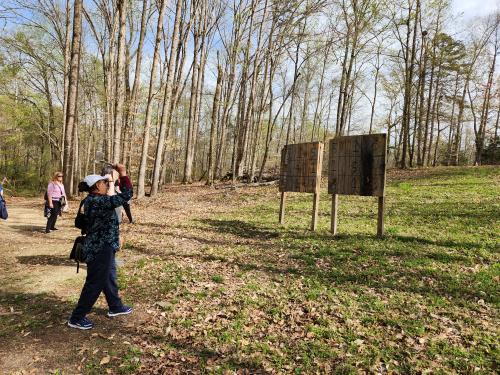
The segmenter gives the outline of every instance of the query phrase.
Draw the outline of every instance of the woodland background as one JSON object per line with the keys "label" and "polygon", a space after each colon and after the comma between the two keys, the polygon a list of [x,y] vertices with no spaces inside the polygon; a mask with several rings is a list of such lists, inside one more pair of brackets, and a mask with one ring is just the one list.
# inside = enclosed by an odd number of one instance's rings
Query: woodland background
{"label": "woodland background", "polygon": [[389,133],[389,165],[400,168],[499,163],[500,76],[498,70],[500,11],[471,19],[455,14],[449,0],[284,0],[4,0],[0,6],[0,175],[9,177],[11,190],[41,191],[54,170],[64,170],[66,189],[74,193],[80,178],[96,170],[95,153],[101,150],[106,160],[126,162],[137,186],[137,196],[155,195],[164,183],[206,181],[208,185],[221,178],[252,181],[278,173],[280,150],[284,144],[317,140],[324,141],[334,136],[379,132]]}

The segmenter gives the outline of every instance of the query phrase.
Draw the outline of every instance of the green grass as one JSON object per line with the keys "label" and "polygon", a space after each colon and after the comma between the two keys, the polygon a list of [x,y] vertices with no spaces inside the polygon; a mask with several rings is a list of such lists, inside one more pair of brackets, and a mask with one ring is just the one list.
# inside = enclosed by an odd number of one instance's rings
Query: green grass
{"label": "green grass", "polygon": [[376,238],[377,198],[345,196],[339,198],[339,235],[335,237],[329,233],[331,198],[324,190],[321,195],[318,231],[308,231],[313,197],[308,194],[288,194],[284,226],[278,224],[279,195],[274,189],[260,190],[252,204],[252,191],[241,193],[238,200],[245,206],[239,208],[237,202],[222,215],[194,218],[187,227],[192,237],[204,240],[202,248],[184,253],[178,249],[175,263],[170,259],[139,263],[133,269],[134,278],[140,277],[142,283],[125,283],[137,300],[165,300],[177,302],[172,314],[158,319],[158,326],[172,325],[176,332],[148,344],[153,347],[176,342],[176,352],[194,360],[186,367],[209,373],[222,373],[226,370],[246,368],[251,372],[324,373],[392,372],[410,374],[429,370],[434,373],[492,373],[498,370],[500,356],[498,347],[500,259],[498,250],[500,203],[499,168],[443,168],[416,173],[409,172],[405,179],[389,180],[386,193],[386,237]]}
{"label": "green grass", "polygon": [[224,280],[223,276],[219,275],[213,275],[215,276],[211,276],[213,277],[211,278],[213,282],[218,283],[220,284],[224,282]]}

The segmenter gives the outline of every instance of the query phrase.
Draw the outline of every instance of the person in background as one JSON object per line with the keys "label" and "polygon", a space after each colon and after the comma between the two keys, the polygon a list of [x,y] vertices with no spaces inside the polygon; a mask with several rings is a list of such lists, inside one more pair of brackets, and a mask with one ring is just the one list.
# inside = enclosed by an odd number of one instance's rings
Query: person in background
{"label": "person in background", "polygon": [[0,183],[0,219],[7,220],[8,216],[8,214],[5,200],[4,193],[3,185],[7,179],[4,177],[2,181]]}
{"label": "person in background", "polygon": [[66,204],[67,198],[63,183],[63,172],[56,172],[52,179],[49,183],[47,189],[47,202],[50,209],[50,214],[47,220],[47,224],[46,226],[45,233],[50,233],[50,231],[57,230],[55,226],[58,217],[61,211],[62,207],[62,203]]}
{"label": "person in background", "polygon": [[6,178],[4,177],[0,183],[0,198],[3,199],[4,199],[3,185],[5,182]]}
{"label": "person in background", "polygon": [[[111,165],[108,165],[102,168],[101,175],[103,176],[108,175],[112,176],[113,182],[110,184],[110,188],[107,195],[113,195],[120,191],[119,180],[115,182],[115,178],[114,171]],[[123,208],[130,223],[133,223],[133,220],[130,205],[130,201],[123,204],[123,206],[118,208],[116,212],[117,212],[119,223],[121,223],[122,219],[121,208]]]}
{"label": "person in background", "polygon": [[9,182],[6,176],[4,176],[0,183],[0,197],[1,197],[5,199],[4,193],[4,189],[3,186],[7,183]]}
{"label": "person in background", "polygon": [[107,316],[112,317],[129,314],[134,309],[123,304],[118,294],[118,288],[116,280],[116,272],[115,253],[119,248],[119,225],[115,209],[132,198],[132,186],[124,165],[118,164],[113,167],[119,173],[120,179],[121,192],[111,196],[107,194],[111,180],[110,176],[90,175],[84,178],[89,194],[86,199],[83,208],[88,221],[87,233],[83,249],[87,266],[87,276],[77,305],[68,322],[69,327],[85,330],[93,328],[93,323],[85,317],[91,310],[101,292],[104,292],[109,309]]}
{"label": "person in background", "polygon": [[[110,196],[117,194],[116,184],[115,182],[116,178],[115,171],[112,165],[108,164],[102,168],[101,172],[101,176],[105,176],[109,177],[110,182],[109,185],[107,195]],[[122,220],[122,206],[115,208],[116,216],[117,214],[118,223],[121,224]]]}

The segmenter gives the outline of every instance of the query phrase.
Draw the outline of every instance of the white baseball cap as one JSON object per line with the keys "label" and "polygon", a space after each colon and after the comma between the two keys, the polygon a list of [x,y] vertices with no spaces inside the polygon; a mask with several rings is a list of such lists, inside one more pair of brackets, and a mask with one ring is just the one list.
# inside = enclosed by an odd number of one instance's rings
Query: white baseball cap
{"label": "white baseball cap", "polygon": [[93,175],[89,175],[84,178],[84,182],[90,187],[91,187],[101,180],[108,180],[108,176],[103,176],[95,174],[91,174]]}

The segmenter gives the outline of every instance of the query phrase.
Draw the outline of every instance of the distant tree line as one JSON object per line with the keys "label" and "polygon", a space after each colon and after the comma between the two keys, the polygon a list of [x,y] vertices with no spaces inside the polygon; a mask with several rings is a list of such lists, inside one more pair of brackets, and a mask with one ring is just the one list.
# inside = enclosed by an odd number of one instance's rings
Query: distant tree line
{"label": "distant tree line", "polygon": [[382,132],[389,133],[389,164],[398,168],[499,163],[500,76],[498,70],[500,12],[466,22],[452,12],[450,0],[283,0],[5,0],[0,6],[0,173],[33,190],[42,187],[53,170],[64,170],[66,189],[74,193],[79,179],[98,168],[94,155],[101,150],[106,160],[127,162],[137,185],[137,196],[155,195],[164,183],[177,181],[188,184],[199,180],[211,184],[222,178],[255,180],[276,172],[283,144],[320,140],[343,135]]}

